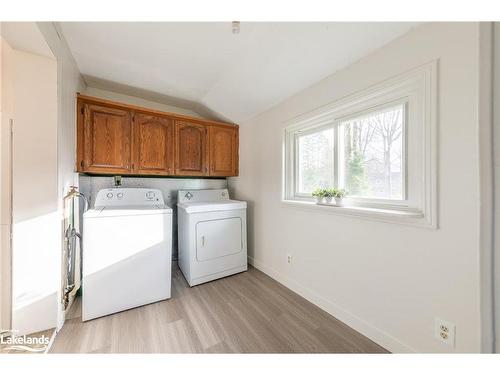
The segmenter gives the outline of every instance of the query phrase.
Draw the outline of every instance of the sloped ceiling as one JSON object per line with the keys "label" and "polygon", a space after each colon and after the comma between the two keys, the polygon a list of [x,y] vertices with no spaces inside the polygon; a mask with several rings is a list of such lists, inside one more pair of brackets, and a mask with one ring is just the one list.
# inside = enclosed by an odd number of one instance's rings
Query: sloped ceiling
{"label": "sloped ceiling", "polygon": [[197,23],[124,23],[74,22],[61,24],[62,30],[82,74],[94,82],[112,82],[114,86],[121,85],[160,95],[174,105],[176,101],[186,108],[206,113],[210,116],[240,122],[259,114],[294,94],[377,49],[415,27],[416,23],[242,23],[239,35],[231,33],[231,22]]}
{"label": "sloped ceiling", "polygon": [[50,58],[54,58],[53,54],[40,31],[35,22],[1,22],[1,34],[8,42],[10,46],[18,50],[31,53]]}

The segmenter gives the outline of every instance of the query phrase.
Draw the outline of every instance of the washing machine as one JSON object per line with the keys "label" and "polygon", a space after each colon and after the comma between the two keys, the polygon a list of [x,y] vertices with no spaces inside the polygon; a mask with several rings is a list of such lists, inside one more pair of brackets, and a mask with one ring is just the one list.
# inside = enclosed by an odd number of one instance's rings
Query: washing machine
{"label": "washing machine", "polygon": [[179,266],[188,284],[192,286],[248,270],[247,269],[247,242],[246,211],[247,205],[245,201],[231,200],[227,189],[213,189],[209,190],[178,190],[178,232]]}
{"label": "washing machine", "polygon": [[86,211],[83,218],[83,244],[82,317],[84,321],[166,299],[171,297],[172,219],[172,209],[165,205],[161,191],[154,189],[132,188],[112,188],[98,191],[93,209]]}

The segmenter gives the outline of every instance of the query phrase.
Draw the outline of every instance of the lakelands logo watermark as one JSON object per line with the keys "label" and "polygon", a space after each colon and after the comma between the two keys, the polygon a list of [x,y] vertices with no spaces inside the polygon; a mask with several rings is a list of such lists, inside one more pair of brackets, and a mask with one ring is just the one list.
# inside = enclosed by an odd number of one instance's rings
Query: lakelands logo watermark
{"label": "lakelands logo watermark", "polygon": [[13,330],[0,330],[0,344],[3,350],[10,351],[42,352],[44,352],[49,344],[50,338],[44,335],[37,336],[17,335],[17,331]]}

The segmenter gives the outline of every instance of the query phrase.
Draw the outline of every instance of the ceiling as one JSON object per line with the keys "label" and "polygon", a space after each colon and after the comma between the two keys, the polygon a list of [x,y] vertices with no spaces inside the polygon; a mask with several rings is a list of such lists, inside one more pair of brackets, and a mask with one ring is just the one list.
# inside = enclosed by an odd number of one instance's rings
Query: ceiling
{"label": "ceiling", "polygon": [[1,34],[8,42],[11,47],[18,50],[31,53],[50,58],[54,58],[52,53],[43,36],[37,26],[35,22],[1,22]]}
{"label": "ceiling", "polygon": [[185,107],[196,110],[204,109],[220,118],[241,122],[261,113],[296,93],[364,56],[415,27],[417,23],[250,23],[241,22],[240,34],[232,34],[230,22],[197,23],[183,23],[167,22],[161,23],[63,22],[61,28],[81,72],[89,81],[113,83],[114,87],[124,85],[160,95],[167,99],[177,100]]}

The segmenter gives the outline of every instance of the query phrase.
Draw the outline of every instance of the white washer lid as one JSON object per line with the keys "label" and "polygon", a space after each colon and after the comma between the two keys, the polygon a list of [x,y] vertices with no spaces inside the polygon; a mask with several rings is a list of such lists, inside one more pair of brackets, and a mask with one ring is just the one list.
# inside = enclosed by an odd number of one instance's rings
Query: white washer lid
{"label": "white washer lid", "polygon": [[132,206],[98,207],[89,210],[84,213],[84,218],[116,217],[119,216],[130,216],[149,215],[168,214],[172,214],[172,208],[165,205],[161,205],[157,206]]}
{"label": "white washer lid", "polygon": [[221,211],[241,209],[247,209],[247,201],[227,200],[224,201],[216,202],[198,202],[178,203],[178,208],[184,210],[188,213],[210,212],[215,211]]}

